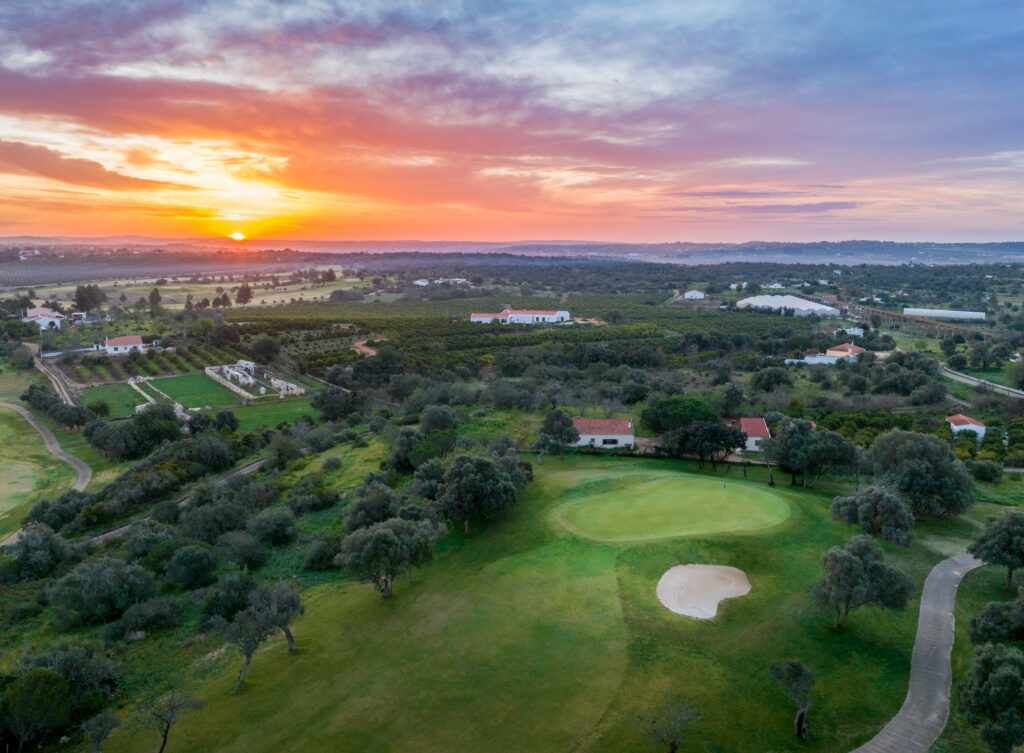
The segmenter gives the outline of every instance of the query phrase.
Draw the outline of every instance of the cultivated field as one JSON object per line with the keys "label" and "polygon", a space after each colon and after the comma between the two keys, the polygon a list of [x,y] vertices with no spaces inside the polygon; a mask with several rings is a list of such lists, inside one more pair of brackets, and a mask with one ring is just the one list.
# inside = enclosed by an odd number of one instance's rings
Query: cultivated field
{"label": "cultivated field", "polygon": [[241,402],[241,397],[214,381],[204,374],[192,374],[183,376],[154,379],[150,384],[186,408],[221,407],[237,405]]}
{"label": "cultivated field", "polygon": [[135,407],[146,402],[144,398],[126,382],[93,386],[83,390],[80,397],[82,404],[88,407],[99,401],[105,401],[110,408],[110,417],[114,418],[132,416],[135,412]]}

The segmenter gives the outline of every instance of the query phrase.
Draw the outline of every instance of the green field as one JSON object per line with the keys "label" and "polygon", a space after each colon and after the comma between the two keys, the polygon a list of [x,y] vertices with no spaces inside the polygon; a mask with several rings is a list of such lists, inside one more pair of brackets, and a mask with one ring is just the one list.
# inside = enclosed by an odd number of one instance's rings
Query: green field
{"label": "green field", "polygon": [[559,521],[575,533],[601,541],[632,541],[688,535],[701,535],[755,530],[769,528],[784,522],[790,515],[790,506],[776,491],[741,483],[721,483],[717,480],[700,478],[674,473],[655,473],[634,471],[598,477],[589,472],[568,472],[552,475],[552,484],[564,483],[563,497],[567,502],[555,512]]}
{"label": "green field", "polygon": [[145,403],[145,399],[126,382],[99,385],[85,389],[81,395],[81,401],[83,405],[88,406],[94,402],[100,400],[106,401],[111,408],[110,417],[115,418],[132,416],[135,412],[135,406]]}
{"label": "green field", "polygon": [[239,404],[241,400],[239,396],[212,380],[204,374],[189,375],[156,379],[152,380],[151,384],[187,409],[193,408],[234,406]]}
{"label": "green field", "polygon": [[74,471],[65,463],[56,458],[48,452],[39,434],[19,415],[7,409],[0,409],[0,434],[3,438],[3,446],[0,452],[0,538],[5,537],[17,529],[23,517],[37,500],[46,497],[53,498],[68,490],[76,477]]}
{"label": "green field", "polygon": [[[899,709],[904,697],[917,616],[916,598],[904,612],[857,609],[841,633],[808,601],[806,587],[819,577],[818,557],[831,546],[848,540],[854,530],[830,521],[827,507],[834,491],[779,489],[777,498],[791,509],[789,517],[770,530],[602,543],[575,535],[559,522],[558,513],[578,486],[587,485],[598,502],[610,481],[630,474],[684,480],[695,488],[706,482],[759,493],[762,469],[750,469],[751,483],[731,475],[683,474],[694,466],[676,461],[547,456],[515,509],[478,526],[475,536],[448,535],[433,564],[397,582],[395,598],[384,602],[372,587],[342,580],[305,590],[306,613],[293,626],[300,651],[290,655],[279,636],[257,655],[241,692],[230,692],[241,661],[212,635],[190,647],[179,636],[131,645],[126,661],[172,666],[206,705],[173,730],[169,750],[267,753],[296,748],[316,753],[336,750],[585,753],[653,750],[640,723],[679,699],[696,704],[703,716],[680,751],[845,751],[865,742]],[[745,570],[753,587],[748,597],[723,602],[717,618],[698,622],[669,612],[656,600],[656,583],[667,568],[685,561],[729,565]],[[945,521],[921,532],[910,550],[886,549],[889,560],[913,578],[918,592],[929,569],[953,549],[961,552],[990,506],[981,506],[968,518]],[[799,656],[817,675],[810,741],[802,744],[792,736],[792,702],[767,680],[770,663]],[[1000,592],[1002,572],[986,567],[965,578],[958,604],[954,669],[961,677],[971,651],[965,639],[967,615]],[[945,743],[949,750],[981,752],[976,730],[966,727],[955,709]],[[149,743],[120,728],[104,749],[132,753]],[[372,468],[372,458],[360,450],[358,465]],[[276,577],[300,574],[275,566]]]}
{"label": "green field", "polygon": [[292,423],[304,417],[314,417],[317,413],[311,408],[311,399],[278,399],[247,406],[235,407],[231,409],[239,421],[239,431],[244,432],[251,431],[262,428],[272,428],[283,422]]}

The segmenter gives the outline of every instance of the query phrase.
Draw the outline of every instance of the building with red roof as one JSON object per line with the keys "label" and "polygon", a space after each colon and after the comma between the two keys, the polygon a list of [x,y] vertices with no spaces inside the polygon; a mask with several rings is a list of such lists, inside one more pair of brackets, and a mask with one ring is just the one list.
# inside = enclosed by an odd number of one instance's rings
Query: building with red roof
{"label": "building with red roof", "polygon": [[977,434],[979,441],[985,435],[986,427],[984,424],[977,420],[962,414],[955,414],[945,418],[949,425],[954,438],[960,431],[972,431]]}
{"label": "building with red roof", "polygon": [[845,357],[853,357],[861,353],[865,352],[865,349],[851,343],[847,343],[830,347],[826,351],[826,356]]}
{"label": "building with red roof", "polygon": [[575,417],[572,421],[580,436],[576,446],[591,446],[599,448],[616,448],[621,447],[632,448],[635,443],[635,437],[632,419],[591,419]]}
{"label": "building with red roof", "polygon": [[769,429],[764,419],[760,417],[744,417],[739,419],[740,429],[746,433],[747,437],[745,449],[748,451],[759,451],[764,440],[771,437]]}
{"label": "building with red roof", "polygon": [[125,355],[133,351],[144,352],[146,347],[140,335],[128,335],[105,340],[104,347],[108,355]]}

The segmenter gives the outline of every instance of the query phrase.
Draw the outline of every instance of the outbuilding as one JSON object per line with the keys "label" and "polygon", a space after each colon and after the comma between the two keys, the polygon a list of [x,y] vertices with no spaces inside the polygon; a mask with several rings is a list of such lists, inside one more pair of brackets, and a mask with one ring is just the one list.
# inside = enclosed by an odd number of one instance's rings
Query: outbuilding
{"label": "outbuilding", "polygon": [[616,448],[620,447],[631,448],[635,445],[635,438],[633,424],[631,419],[591,419],[575,417],[573,423],[580,436],[576,446],[590,446],[600,448]]}
{"label": "outbuilding", "polygon": [[683,298],[693,300],[702,300],[706,298],[705,292],[700,290],[695,289],[691,289],[684,292]]}

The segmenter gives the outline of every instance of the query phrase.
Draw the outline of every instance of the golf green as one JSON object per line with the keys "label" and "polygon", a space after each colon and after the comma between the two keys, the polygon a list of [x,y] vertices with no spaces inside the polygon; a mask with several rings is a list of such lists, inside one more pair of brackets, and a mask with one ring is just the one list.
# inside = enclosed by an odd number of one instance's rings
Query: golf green
{"label": "golf green", "polygon": [[725,481],[681,474],[643,476],[629,475],[604,477],[600,482],[569,490],[564,494],[566,502],[557,513],[562,524],[581,536],[602,541],[629,541],[681,536],[750,531],[771,528],[785,521],[790,515],[790,504],[776,491],[746,483]]}

